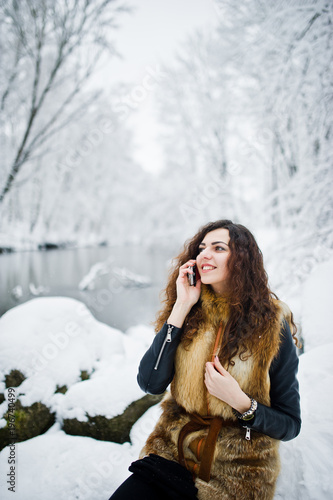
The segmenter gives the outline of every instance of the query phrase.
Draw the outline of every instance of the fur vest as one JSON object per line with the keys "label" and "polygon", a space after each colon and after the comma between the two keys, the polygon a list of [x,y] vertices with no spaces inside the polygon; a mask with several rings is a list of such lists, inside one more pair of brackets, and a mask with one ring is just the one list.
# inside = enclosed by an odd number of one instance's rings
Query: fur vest
{"label": "fur vest", "polygon": [[[186,436],[184,443],[184,454],[187,466],[193,473],[198,491],[198,500],[248,500],[252,499],[271,500],[274,495],[275,485],[279,470],[278,441],[258,432],[252,431],[250,440],[245,439],[246,429],[241,427],[231,407],[219,399],[209,394],[204,383],[205,363],[212,360],[212,356],[218,353],[224,331],[229,315],[229,307],[226,299],[215,295],[209,287],[202,285],[201,301],[205,312],[205,321],[199,326],[198,331],[189,347],[185,348],[182,342],[178,346],[175,358],[175,375],[171,385],[171,391],[166,394],[161,404],[163,412],[141,453],[140,458],[152,452],[169,460],[178,461],[178,437],[181,430],[190,420],[190,414],[217,416],[222,417],[223,424],[216,443],[211,470],[211,477],[208,483],[196,477],[200,460],[200,448],[208,432],[207,428],[203,428]],[[282,302],[276,300],[277,314],[268,336],[258,331],[257,343],[258,347],[253,355],[242,361],[237,354],[233,359],[234,365],[229,366],[228,371],[237,381],[243,391],[264,405],[270,406],[270,387],[269,368],[279,349],[281,326],[285,318],[290,324],[290,309]],[[222,335],[217,339],[218,325],[222,325]]]}

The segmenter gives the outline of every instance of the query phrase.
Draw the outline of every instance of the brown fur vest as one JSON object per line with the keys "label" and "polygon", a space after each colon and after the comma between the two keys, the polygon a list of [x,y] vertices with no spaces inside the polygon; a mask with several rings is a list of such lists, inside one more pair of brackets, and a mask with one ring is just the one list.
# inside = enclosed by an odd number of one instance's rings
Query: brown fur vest
{"label": "brown fur vest", "polygon": [[[161,404],[164,411],[141,452],[140,458],[152,452],[170,460],[178,461],[178,452],[177,448],[179,432],[190,420],[190,414],[194,413],[204,416],[209,415],[223,417],[223,426],[216,443],[211,472],[211,480],[207,483],[196,477],[199,498],[201,500],[248,500],[253,499],[270,500],[274,497],[275,484],[279,471],[278,441],[258,432],[251,431],[251,440],[245,440],[246,429],[240,426],[230,406],[208,393],[204,382],[205,362],[210,361],[218,348],[215,344],[219,324],[222,320],[222,334],[228,318],[228,305],[225,299],[219,298],[204,285],[201,297],[207,320],[200,326],[194,339],[186,350],[181,342],[175,355],[175,375],[171,385],[171,392],[166,394]],[[281,326],[284,318],[290,323],[290,310],[283,302],[276,301],[278,313],[269,335],[262,335],[258,332],[258,350],[245,361],[241,361],[238,355],[233,358],[235,364],[227,369],[238,382],[243,391],[247,393],[263,404],[270,406],[269,393],[270,389],[269,368],[279,348]],[[202,429],[188,435],[184,442],[184,453],[187,465],[192,470],[195,478],[200,461],[200,444],[207,435],[208,429]]]}

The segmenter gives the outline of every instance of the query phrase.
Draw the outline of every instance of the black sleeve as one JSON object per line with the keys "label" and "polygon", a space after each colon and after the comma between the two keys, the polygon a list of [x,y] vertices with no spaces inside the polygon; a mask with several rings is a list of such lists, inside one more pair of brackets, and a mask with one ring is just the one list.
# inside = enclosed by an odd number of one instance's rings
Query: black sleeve
{"label": "black sleeve", "polygon": [[140,363],[137,378],[138,383],[140,387],[144,392],[152,394],[162,394],[171,382],[174,376],[174,358],[176,350],[180,342],[182,329],[166,323],[155,337],[152,344],[148,350],[144,355]]}
{"label": "black sleeve", "polygon": [[258,403],[258,407],[255,413],[254,419],[247,421],[241,421],[243,426],[249,427],[256,431],[261,432],[275,439],[286,441],[293,439],[299,434],[301,426],[301,418],[299,389],[297,377],[298,365],[298,358],[295,345],[293,341],[288,323],[285,320],[281,334],[281,343],[278,355],[274,359],[270,368],[270,373],[271,387],[270,391],[271,407]]}

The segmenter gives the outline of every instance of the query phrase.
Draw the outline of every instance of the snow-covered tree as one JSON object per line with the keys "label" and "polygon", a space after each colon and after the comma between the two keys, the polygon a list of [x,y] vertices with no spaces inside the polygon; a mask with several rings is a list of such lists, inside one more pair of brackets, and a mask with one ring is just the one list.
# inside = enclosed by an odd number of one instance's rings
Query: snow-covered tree
{"label": "snow-covered tree", "polygon": [[[173,67],[165,68],[168,77],[159,94],[161,121],[164,127],[164,137],[168,175],[177,187],[182,201],[191,208],[195,220],[227,216],[248,225],[255,230],[276,228],[279,241],[283,240],[283,245],[271,247],[270,252],[277,268],[282,264],[289,276],[294,276],[304,260],[314,254],[307,242],[312,241],[324,251],[317,252],[316,262],[327,258],[332,246],[332,167],[330,153],[332,138],[332,19],[333,5],[324,0],[265,2],[258,0],[248,0],[240,4],[224,0],[215,2],[218,24],[215,32],[194,34],[187,44],[179,50],[179,56]],[[215,196],[207,197],[204,210],[195,211],[196,203],[203,195],[207,182],[219,176],[223,186]]]}
{"label": "snow-covered tree", "polygon": [[[52,138],[82,111],[82,99],[78,104],[76,99],[82,92],[93,73],[102,54],[107,50],[116,54],[108,32],[115,27],[115,23],[120,11],[126,9],[116,0],[80,0],[73,2],[44,0],[19,2],[12,0],[0,2],[1,54],[0,95],[1,117],[1,144],[4,152],[1,167],[3,173],[0,194],[0,202],[2,202],[27,163],[36,167],[36,160],[43,157],[50,146]],[[86,93],[87,104],[96,98],[96,93]]]}

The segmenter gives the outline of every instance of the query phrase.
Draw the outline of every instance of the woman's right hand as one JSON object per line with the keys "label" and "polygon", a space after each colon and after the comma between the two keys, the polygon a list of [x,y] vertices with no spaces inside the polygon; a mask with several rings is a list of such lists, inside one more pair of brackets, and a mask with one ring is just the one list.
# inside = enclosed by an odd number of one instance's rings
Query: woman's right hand
{"label": "woman's right hand", "polygon": [[187,268],[196,264],[196,261],[192,259],[187,262],[179,268],[179,275],[176,281],[177,298],[167,322],[179,328],[181,328],[186,317],[195,303],[199,300],[201,288],[201,280],[197,278],[196,286],[190,286],[188,280],[188,275],[191,271]]}
{"label": "woman's right hand", "polygon": [[188,267],[196,265],[196,260],[191,259],[179,268],[179,275],[176,281],[177,298],[176,301],[184,306],[188,306],[190,310],[195,303],[199,300],[201,288],[201,281],[199,277],[196,281],[196,286],[190,286],[188,280],[188,275],[194,272]]}

